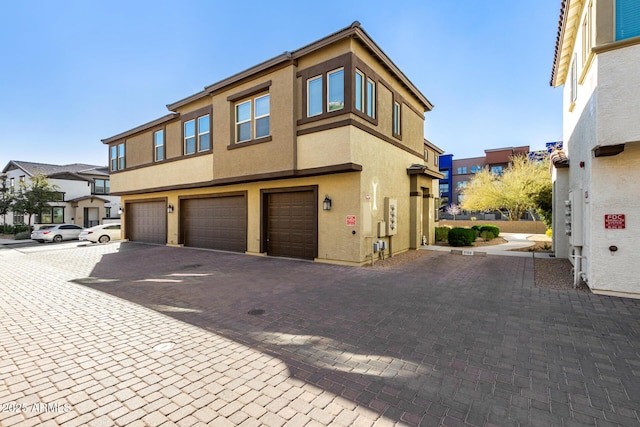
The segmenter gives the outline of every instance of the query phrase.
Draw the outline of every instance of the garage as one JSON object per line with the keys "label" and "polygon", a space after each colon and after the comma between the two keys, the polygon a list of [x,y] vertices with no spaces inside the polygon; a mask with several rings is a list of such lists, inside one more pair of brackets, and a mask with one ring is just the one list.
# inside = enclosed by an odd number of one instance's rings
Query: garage
{"label": "garage", "polygon": [[153,200],[155,201],[133,202],[126,203],[125,211],[126,238],[132,241],[160,244],[166,244],[167,240],[167,213],[165,200]]}
{"label": "garage", "polygon": [[308,259],[317,258],[317,190],[311,189],[306,191],[292,190],[283,190],[265,193],[266,215],[266,226],[264,232],[266,236],[266,251],[267,255]]}
{"label": "garage", "polygon": [[182,239],[185,246],[239,252],[245,252],[247,247],[246,239],[247,233],[247,211],[245,194],[210,197],[182,199],[180,207]]}

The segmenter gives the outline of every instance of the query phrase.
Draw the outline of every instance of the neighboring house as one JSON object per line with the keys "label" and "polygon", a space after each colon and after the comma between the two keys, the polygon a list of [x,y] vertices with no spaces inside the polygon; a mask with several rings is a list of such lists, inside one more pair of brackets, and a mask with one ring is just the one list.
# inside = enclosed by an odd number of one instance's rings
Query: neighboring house
{"label": "neighboring house", "polygon": [[359,265],[371,261],[375,242],[386,242],[386,255],[420,247],[424,238],[432,243],[438,186],[438,155],[444,152],[424,139],[424,114],[433,106],[357,23],[292,52],[287,52],[216,83],[195,94],[167,106],[170,114],[102,141],[109,146],[112,193],[122,197],[125,240],[195,247]]}
{"label": "neighboring house", "polygon": [[[49,202],[50,208],[35,217],[32,222],[36,224],[49,224],[72,223],[85,227],[102,224],[105,219],[118,218],[119,204],[119,197],[110,196],[110,181],[108,167],[83,164],[56,165],[19,161],[9,161],[2,171],[2,179],[7,190],[11,193],[19,191],[21,182],[29,183],[29,178],[39,175],[47,177],[49,184],[57,187],[57,193],[56,200]],[[11,212],[6,217],[6,224],[25,224],[28,218],[19,213]]]}
{"label": "neighboring house", "polygon": [[638,236],[640,232],[640,199],[637,188],[640,177],[640,3],[636,0],[562,0],[551,82],[554,87],[563,86],[563,148],[552,153],[554,201],[554,249],[557,256],[572,259],[577,279],[583,279],[594,293],[640,297],[640,264],[638,260]]}

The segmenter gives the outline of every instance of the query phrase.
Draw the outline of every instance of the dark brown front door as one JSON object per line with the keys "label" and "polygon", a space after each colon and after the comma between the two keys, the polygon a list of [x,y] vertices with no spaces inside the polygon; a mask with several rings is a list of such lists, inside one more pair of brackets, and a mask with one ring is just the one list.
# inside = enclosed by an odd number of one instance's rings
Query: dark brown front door
{"label": "dark brown front door", "polygon": [[166,244],[167,240],[167,214],[165,201],[152,201],[148,202],[141,202],[127,203],[125,207],[126,236],[129,240],[148,243]]}
{"label": "dark brown front door", "polygon": [[308,259],[314,259],[317,255],[317,197],[315,191],[286,191],[267,194],[267,226],[266,230],[267,244],[267,254],[273,256],[290,257]]}
{"label": "dark brown front door", "polygon": [[240,252],[246,251],[247,220],[245,196],[231,196],[187,199],[182,200],[180,212],[184,245],[186,246]]}

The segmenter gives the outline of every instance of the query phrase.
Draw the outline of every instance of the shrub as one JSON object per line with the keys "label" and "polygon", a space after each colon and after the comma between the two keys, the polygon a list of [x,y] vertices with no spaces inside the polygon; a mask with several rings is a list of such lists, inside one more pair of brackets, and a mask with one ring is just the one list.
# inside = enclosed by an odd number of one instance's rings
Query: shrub
{"label": "shrub", "polygon": [[450,245],[455,247],[464,246],[472,246],[474,241],[476,240],[476,231],[472,229],[468,228],[455,227],[448,231],[448,241]]}
{"label": "shrub", "polygon": [[545,233],[546,236],[550,238],[552,238],[552,229],[547,229]]}
{"label": "shrub", "polygon": [[435,238],[436,242],[442,242],[446,240],[447,240],[450,227],[442,226],[444,227],[436,227],[435,230]]}
{"label": "shrub", "polygon": [[480,228],[480,234],[484,233],[482,232],[487,232],[493,234],[493,238],[497,238],[499,235],[500,231],[498,227],[493,225],[482,225]]}
{"label": "shrub", "polygon": [[15,234],[15,240],[23,240],[30,239],[31,233],[28,231],[22,231]]}
{"label": "shrub", "polygon": [[480,237],[485,241],[490,241],[494,239],[495,237],[493,233],[494,232],[486,231],[487,230],[480,232]]}

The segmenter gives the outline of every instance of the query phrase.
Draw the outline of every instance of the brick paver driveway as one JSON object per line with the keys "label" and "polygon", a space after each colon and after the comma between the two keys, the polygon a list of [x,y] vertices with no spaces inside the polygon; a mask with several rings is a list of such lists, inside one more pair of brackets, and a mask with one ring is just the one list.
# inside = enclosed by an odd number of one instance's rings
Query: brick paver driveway
{"label": "brick paver driveway", "polygon": [[0,249],[0,426],[72,425],[301,425],[640,425],[640,301],[597,296],[582,292],[535,289],[532,258],[474,257],[428,252],[417,261],[388,270],[334,266],[279,259],[125,243],[73,248],[51,246],[37,251]]}

